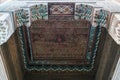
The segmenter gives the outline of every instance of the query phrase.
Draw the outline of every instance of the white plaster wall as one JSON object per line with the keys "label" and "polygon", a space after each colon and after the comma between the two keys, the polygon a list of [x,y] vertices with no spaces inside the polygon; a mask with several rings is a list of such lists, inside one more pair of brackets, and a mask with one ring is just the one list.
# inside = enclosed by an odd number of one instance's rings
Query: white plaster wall
{"label": "white plaster wall", "polygon": [[[13,24],[12,23],[12,18],[9,13],[2,13],[1,11],[0,16],[1,14],[0,19],[0,45],[6,42],[13,33],[15,29],[14,28]],[[2,24],[2,25],[1,26],[1,24]]]}

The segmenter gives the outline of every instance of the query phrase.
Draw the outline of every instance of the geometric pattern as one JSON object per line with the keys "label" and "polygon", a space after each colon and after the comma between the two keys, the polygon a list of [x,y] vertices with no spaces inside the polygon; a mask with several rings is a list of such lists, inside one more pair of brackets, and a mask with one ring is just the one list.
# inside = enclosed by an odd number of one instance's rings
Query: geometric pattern
{"label": "geometric pattern", "polygon": [[49,8],[49,15],[73,15],[74,13],[74,3],[50,3],[48,4]]}

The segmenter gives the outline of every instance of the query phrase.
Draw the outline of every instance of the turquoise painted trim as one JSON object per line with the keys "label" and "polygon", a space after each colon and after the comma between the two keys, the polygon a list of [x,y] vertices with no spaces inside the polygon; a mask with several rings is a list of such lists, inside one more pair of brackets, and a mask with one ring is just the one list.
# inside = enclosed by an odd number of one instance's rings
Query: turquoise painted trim
{"label": "turquoise painted trim", "polygon": [[[97,27],[91,27],[89,34],[90,34],[89,37],[88,45],[88,49],[91,49],[92,47],[93,41],[94,43],[94,39],[95,33],[94,35],[96,28]],[[86,53],[86,57],[89,61],[91,58],[91,53],[92,55],[91,51]]]}
{"label": "turquoise painted trim", "polygon": [[[98,26],[98,33],[96,35],[96,41],[97,41],[95,45],[94,49],[93,53],[94,51],[93,55],[94,54],[92,58],[92,61],[90,65],[85,67],[77,65],[75,66],[63,66],[59,65],[61,66],[53,65],[48,66],[44,65],[42,65],[36,66],[38,65],[33,66],[29,66],[28,63],[26,55],[26,51],[24,39],[24,34],[22,28],[23,27],[19,27],[19,35],[21,43],[23,55],[25,67],[28,71],[36,70],[37,71],[42,71],[40,70],[49,71],[49,70],[56,71],[90,71],[94,68],[94,64],[96,55],[97,48],[99,43],[99,37],[101,33],[101,28],[102,27]],[[89,32],[93,33],[95,31],[94,28],[96,27],[91,27],[91,31]],[[95,34],[92,34],[91,36],[90,34],[89,40],[91,41],[93,40],[90,40],[91,39],[93,39],[94,36],[92,36]],[[30,63],[39,64],[40,64],[39,61],[33,61]],[[89,57],[88,59],[90,59]]]}

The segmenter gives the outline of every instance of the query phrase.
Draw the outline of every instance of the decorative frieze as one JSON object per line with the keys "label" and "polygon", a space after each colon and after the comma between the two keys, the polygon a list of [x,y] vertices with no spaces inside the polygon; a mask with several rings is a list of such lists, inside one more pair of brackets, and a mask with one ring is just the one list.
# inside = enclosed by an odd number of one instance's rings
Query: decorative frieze
{"label": "decorative frieze", "polygon": [[25,8],[21,8],[24,10],[26,18],[26,22],[25,20],[24,25],[26,25],[28,27],[32,26],[31,25],[31,17],[30,12],[30,8],[26,7],[23,7]]}
{"label": "decorative frieze", "polygon": [[110,12],[102,9],[98,11],[96,11],[94,19],[94,22],[98,25],[102,26],[103,27],[108,27],[109,25],[110,13]]}
{"label": "decorative frieze", "polygon": [[[103,7],[97,6],[99,8],[96,8],[96,6],[88,4],[84,4],[72,3],[43,3],[37,4],[37,3],[33,5],[28,8],[30,10],[24,10],[25,9],[21,10],[22,9],[18,10],[15,11],[18,19],[17,20],[17,24],[20,26],[26,23],[25,18],[23,17],[21,17],[21,15],[23,16],[25,12],[26,11],[27,11],[27,14],[29,14],[29,20],[27,24],[28,24],[29,27],[31,23],[32,22],[38,20],[64,20],[62,19],[67,20],[83,20],[90,21],[93,26],[96,27],[98,25],[103,26],[101,27],[106,27],[106,29],[109,25],[109,22],[111,15],[112,14],[110,10],[102,9],[101,8]],[[111,11],[114,12],[114,10]],[[59,17],[60,16],[62,17]],[[73,17],[74,16],[76,17]]]}
{"label": "decorative frieze", "polygon": [[92,19],[93,10],[94,10],[93,6],[82,4],[78,4],[80,5],[76,5],[76,8],[75,13],[76,19],[81,19],[89,21],[93,20]]}
{"label": "decorative frieze", "polygon": [[37,5],[34,5],[30,7],[31,17],[31,21],[40,20],[47,20],[48,16],[48,9],[46,4],[41,4]]}
{"label": "decorative frieze", "polygon": [[74,13],[74,3],[49,3],[49,15],[73,15]]}
{"label": "decorative frieze", "polygon": [[48,19],[51,20],[65,20],[63,21],[67,20],[66,21],[70,20],[68,21],[74,20],[74,13],[75,7],[75,3],[48,3],[48,15],[49,13],[48,17],[49,15]]}
{"label": "decorative frieze", "polygon": [[19,9],[14,12],[15,16],[16,24],[17,27],[27,24],[29,21],[28,10],[20,9]]}

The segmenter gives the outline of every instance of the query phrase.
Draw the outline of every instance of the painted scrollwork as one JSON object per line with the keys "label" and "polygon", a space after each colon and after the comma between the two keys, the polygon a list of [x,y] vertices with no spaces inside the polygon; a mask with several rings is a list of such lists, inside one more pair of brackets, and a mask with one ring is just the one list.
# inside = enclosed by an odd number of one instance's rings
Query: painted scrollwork
{"label": "painted scrollwork", "polygon": [[34,21],[40,19],[38,20],[43,20],[47,19],[48,12],[47,7],[47,5],[43,4],[38,4],[40,5],[35,5],[30,7],[31,16],[31,20]]}
{"label": "painted scrollwork", "polygon": [[113,14],[111,20],[110,25],[108,29],[109,34],[110,34],[115,41],[119,44],[120,44],[120,18],[119,20],[120,15],[118,14]]}
{"label": "painted scrollwork", "polygon": [[82,4],[78,4],[80,5],[76,5],[76,9],[75,13],[77,13],[74,15],[78,17],[78,19],[83,19],[89,21],[93,20],[92,19],[93,9],[93,7],[88,5]]}
{"label": "painted scrollwork", "polygon": [[6,21],[0,21],[0,44],[4,43],[6,41],[7,37],[8,29],[8,25]]}
{"label": "painted scrollwork", "polygon": [[19,27],[28,23],[29,21],[28,20],[29,16],[28,15],[28,11],[23,9],[18,9],[20,10],[16,10],[15,13],[16,25],[18,27]]}

